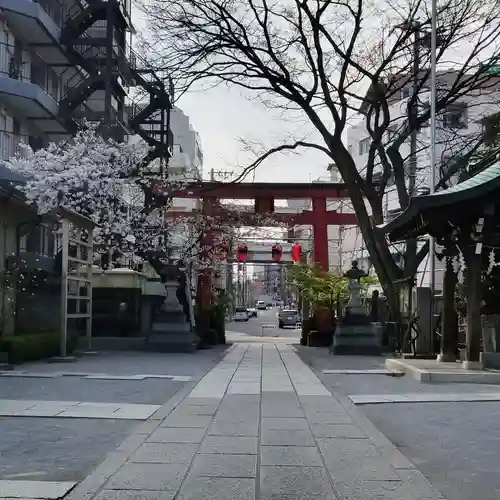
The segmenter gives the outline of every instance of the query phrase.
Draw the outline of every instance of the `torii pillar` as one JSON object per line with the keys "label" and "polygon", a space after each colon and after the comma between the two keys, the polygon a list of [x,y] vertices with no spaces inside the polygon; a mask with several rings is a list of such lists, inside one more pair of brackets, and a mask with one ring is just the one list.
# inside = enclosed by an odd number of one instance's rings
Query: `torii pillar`
{"label": "torii pillar", "polygon": [[315,263],[324,271],[328,271],[329,269],[328,234],[328,217],[326,199],[325,197],[312,197],[313,231],[313,247]]}

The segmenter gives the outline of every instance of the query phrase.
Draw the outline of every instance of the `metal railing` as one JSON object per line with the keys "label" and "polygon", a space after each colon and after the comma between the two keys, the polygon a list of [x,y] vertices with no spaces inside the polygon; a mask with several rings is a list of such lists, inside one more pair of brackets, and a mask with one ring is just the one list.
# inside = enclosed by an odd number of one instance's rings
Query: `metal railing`
{"label": "metal railing", "polygon": [[64,8],[63,3],[59,0],[33,0],[40,5],[43,9],[59,28],[61,28],[64,17]]}
{"label": "metal railing", "polygon": [[23,50],[11,44],[0,42],[0,73],[5,75],[13,79],[29,82],[38,85],[48,94],[52,96],[55,100],[59,100],[59,95],[61,83],[60,77],[37,55],[32,53],[30,61],[23,61]]}
{"label": "metal railing", "polygon": [[19,253],[31,252],[44,257],[54,258],[56,255],[60,246],[60,235],[55,231],[53,227],[42,224],[38,225],[29,224],[23,228],[25,233],[21,235],[20,234],[18,246]]}
{"label": "metal railing", "polygon": [[22,51],[20,54],[14,45],[1,42],[0,45],[0,73],[12,78],[20,80],[25,80],[29,81],[30,77],[30,72],[29,63],[22,60]]}
{"label": "metal railing", "polygon": [[11,132],[4,131],[0,131],[0,159],[7,161],[17,155],[21,153],[20,145],[23,144],[29,145],[30,141],[30,136],[23,134],[15,134]]}

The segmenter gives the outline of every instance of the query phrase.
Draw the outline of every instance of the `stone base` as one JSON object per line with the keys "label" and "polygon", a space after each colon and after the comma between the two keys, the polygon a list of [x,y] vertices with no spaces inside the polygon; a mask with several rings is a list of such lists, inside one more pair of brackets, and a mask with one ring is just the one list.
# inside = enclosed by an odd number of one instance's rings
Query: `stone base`
{"label": "stone base", "polygon": [[466,360],[462,362],[462,368],[465,370],[483,370],[483,365],[481,361],[477,362],[478,361],[468,361]]}
{"label": "stone base", "polygon": [[500,370],[500,352],[482,352],[481,355],[480,360],[482,364],[485,369],[489,369]]}
{"label": "stone base", "polygon": [[438,354],[436,360],[441,363],[452,362],[456,362],[457,358],[455,354],[447,353],[449,354],[443,353],[445,354]]}
{"label": "stone base", "polygon": [[345,355],[382,355],[381,348],[382,341],[380,329],[376,328],[372,324],[366,325],[342,325],[338,326],[333,339],[332,354]]}
{"label": "stone base", "polygon": [[152,333],[147,339],[144,345],[144,349],[148,351],[169,353],[192,352],[196,350],[200,340],[199,337],[192,333],[180,332],[181,333],[158,334]]}
{"label": "stone base", "polygon": [[78,357],[74,356],[53,356],[55,357],[48,358],[47,361],[49,363],[69,363],[74,362],[78,360]]}

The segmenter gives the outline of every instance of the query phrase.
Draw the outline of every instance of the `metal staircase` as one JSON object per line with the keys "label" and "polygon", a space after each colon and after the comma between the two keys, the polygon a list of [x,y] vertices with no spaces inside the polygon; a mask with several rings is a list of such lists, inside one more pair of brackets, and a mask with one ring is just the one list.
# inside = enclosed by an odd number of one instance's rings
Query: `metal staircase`
{"label": "metal staircase", "polygon": [[[160,158],[160,165],[166,165],[171,155],[172,136],[170,130],[170,110],[172,106],[172,85],[170,80],[162,76],[125,43],[125,33],[130,27],[128,18],[119,0],[81,0],[68,11],[61,35],[61,41],[74,66],[65,71],[73,70],[74,74],[67,80],[60,103],[60,116],[69,125],[81,126],[85,120],[92,122],[100,122],[103,134],[120,141],[128,134],[138,134],[151,148],[138,165],[139,170]],[[147,96],[145,102],[135,103],[127,101],[127,87],[140,87]],[[104,94],[104,109],[95,110],[89,101],[93,94],[98,91]]]}

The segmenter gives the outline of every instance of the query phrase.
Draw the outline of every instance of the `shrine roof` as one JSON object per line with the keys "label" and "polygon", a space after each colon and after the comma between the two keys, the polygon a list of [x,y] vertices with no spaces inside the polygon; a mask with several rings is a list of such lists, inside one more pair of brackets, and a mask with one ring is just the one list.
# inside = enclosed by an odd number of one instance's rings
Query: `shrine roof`
{"label": "shrine roof", "polygon": [[435,209],[452,209],[454,205],[470,202],[489,195],[500,189],[500,162],[497,162],[472,177],[449,188],[431,194],[418,196],[411,199],[409,206],[403,213],[388,223],[377,226],[379,230],[389,235],[390,241],[400,241],[407,238],[419,236],[428,232],[429,224],[429,216]]}

